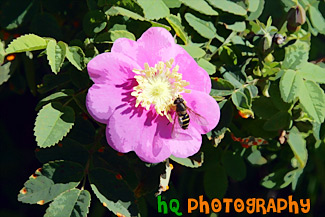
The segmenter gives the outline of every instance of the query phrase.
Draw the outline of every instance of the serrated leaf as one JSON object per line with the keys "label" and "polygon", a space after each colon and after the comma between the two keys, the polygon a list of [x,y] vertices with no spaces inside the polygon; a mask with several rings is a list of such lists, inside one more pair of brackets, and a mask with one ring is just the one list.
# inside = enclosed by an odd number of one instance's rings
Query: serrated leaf
{"label": "serrated leaf", "polygon": [[218,197],[218,198],[222,198],[226,192],[228,185],[228,181],[226,172],[224,168],[219,165],[215,166],[217,167],[212,167],[207,170],[204,175],[203,180],[204,189],[207,196],[211,199]]}
{"label": "serrated leaf", "polygon": [[153,0],[149,1],[145,0],[137,0],[137,1],[139,4],[143,9],[143,10],[145,17],[146,18],[150,20],[157,20],[169,16],[169,9],[162,0]]}
{"label": "serrated leaf", "polygon": [[66,47],[64,43],[60,41],[61,42],[56,43],[56,41],[52,40],[50,40],[47,45],[46,51],[47,57],[48,60],[52,71],[53,72],[56,74],[59,72],[62,65],[64,61],[66,53]]}
{"label": "serrated leaf", "polygon": [[324,92],[320,86],[312,81],[307,81],[303,82],[302,80],[300,87],[299,85],[299,96],[298,94],[299,99],[304,111],[317,122],[320,123],[324,122],[325,114],[325,96]]}
{"label": "serrated leaf", "polygon": [[220,78],[217,78],[212,80],[212,88],[210,92],[210,95],[213,96],[224,96],[231,95],[233,93],[235,89],[234,85],[228,81],[224,79]]}
{"label": "serrated leaf", "polygon": [[43,106],[49,102],[51,102],[51,101],[59,99],[64,98],[73,94],[75,92],[71,89],[67,89],[65,90],[61,90],[63,91],[56,92],[42,99],[36,106],[35,110],[38,110]]}
{"label": "serrated leaf", "polygon": [[217,16],[218,14],[218,12],[213,9],[205,0],[180,0],[183,4],[203,14],[214,16]]}
{"label": "serrated leaf", "polygon": [[306,147],[306,142],[304,138],[302,136],[298,129],[294,126],[290,131],[288,139],[288,142],[295,156],[298,161],[300,166],[298,167],[303,168],[304,168],[307,162],[308,157],[308,153]]}
{"label": "serrated leaf", "polygon": [[65,85],[71,81],[70,79],[70,75],[67,73],[60,73],[56,75],[52,74],[48,74],[43,77],[43,83],[37,87],[39,88],[38,90],[41,94],[45,93],[54,89]]}
{"label": "serrated leaf", "polygon": [[163,0],[166,5],[170,8],[179,8],[180,7],[182,3],[181,4],[180,0]]}
{"label": "serrated leaf", "polygon": [[91,185],[92,189],[98,198],[103,204],[106,207],[110,210],[115,214],[119,213],[126,216],[131,216],[132,208],[131,202],[135,200],[133,193],[127,186],[124,180],[118,180],[114,174],[102,168],[96,168],[89,171],[89,178]]}
{"label": "serrated leaf", "polygon": [[[255,20],[262,14],[264,8],[265,0],[249,0],[249,5],[253,5],[251,4],[257,5],[253,7],[255,8],[253,9],[257,8],[256,10],[252,11],[251,12],[246,19],[250,21]],[[249,6],[249,8],[252,8],[252,6]]]}
{"label": "serrated leaf", "polygon": [[213,6],[217,8],[226,12],[228,12],[234,14],[243,16],[247,13],[245,9],[239,5],[233,2],[225,0],[208,0],[209,3]]}
{"label": "serrated leaf", "polygon": [[188,22],[190,26],[191,26],[203,37],[210,39],[212,39],[216,37],[216,29],[213,24],[212,22],[205,21],[201,19],[196,17],[193,15],[189,13],[186,13],[185,16],[186,21]]}
{"label": "serrated leaf", "polygon": [[295,70],[298,69],[304,64],[308,61],[309,53],[310,46],[309,45],[307,42],[299,40],[297,40],[294,44],[285,48],[285,57],[282,66],[283,69],[291,69]]}
{"label": "serrated leaf", "polygon": [[299,90],[300,86],[303,82],[301,77],[300,75],[296,73],[296,71],[289,69],[290,70],[286,70],[280,81],[280,91],[282,99],[286,102],[292,102],[298,95]]}
{"label": "serrated leaf", "polygon": [[232,99],[232,101],[237,108],[238,110],[243,109],[250,109],[250,107],[247,97],[243,92],[239,90],[239,91],[234,92],[231,97]]}
{"label": "serrated leaf", "polygon": [[197,63],[198,63],[198,65],[204,69],[209,75],[212,75],[216,73],[216,66],[211,63],[208,61],[202,58],[200,59],[199,59]]}
{"label": "serrated leaf", "polygon": [[82,71],[85,67],[85,55],[83,51],[80,47],[76,46],[71,46],[73,47],[67,47],[66,50],[66,56],[70,63],[75,66],[78,70]]}
{"label": "serrated leaf", "polygon": [[45,49],[47,45],[47,43],[45,39],[34,34],[28,34],[18,37],[18,38],[13,40],[8,46],[6,50],[7,55],[8,54],[12,53],[16,53],[30,51]]}
{"label": "serrated leaf", "polygon": [[260,151],[256,149],[248,156],[247,160],[252,164],[255,165],[262,165],[267,163],[267,160],[262,156]]}
{"label": "serrated leaf", "polygon": [[11,75],[10,74],[10,70],[11,62],[7,62],[6,64],[0,65],[0,85],[1,85],[7,81],[8,81]]}
{"label": "serrated leaf", "polygon": [[204,161],[204,155],[202,151],[199,155],[198,153],[197,156],[195,157],[200,159],[196,160],[192,157],[188,158],[179,158],[172,155],[171,154],[170,159],[184,166],[192,168],[196,168],[201,167]]}
{"label": "serrated leaf", "polygon": [[55,198],[46,211],[44,217],[63,217],[61,216],[70,217],[74,217],[79,216],[81,217],[86,216],[89,211],[90,201],[91,197],[89,192],[87,190],[71,189],[73,190],[66,191]]}
{"label": "serrated leaf", "polygon": [[24,203],[35,204],[37,203],[42,205],[52,200],[62,193],[77,186],[82,178],[83,172],[83,167],[79,164],[67,161],[54,161],[43,165],[43,167],[37,170],[29,179],[24,185],[24,188],[20,192],[18,196],[18,200]]}
{"label": "serrated leaf", "polygon": [[313,5],[309,5],[309,14],[311,22],[313,25],[313,27],[317,29],[320,33],[325,34],[325,20],[321,13],[317,8],[319,3],[316,3],[316,1]]}
{"label": "serrated leaf", "polygon": [[125,30],[113,30],[115,31],[110,31],[111,35],[110,34],[111,39],[113,42],[119,38],[127,38],[132,40],[136,40],[135,36],[132,33]]}
{"label": "serrated leaf", "polygon": [[319,83],[325,83],[325,68],[323,68],[315,64],[308,62],[306,62],[300,67],[299,72],[300,74],[304,79],[313,81]]}
{"label": "serrated leaf", "polygon": [[172,14],[170,14],[166,19],[170,25],[171,25],[175,32],[177,36],[181,38],[184,43],[187,44],[188,35],[187,34],[184,29],[184,26],[182,26],[181,19],[180,15],[176,16]]}
{"label": "serrated leaf", "polygon": [[71,107],[67,106],[62,106],[62,104],[57,102],[53,102],[55,103],[50,103],[43,107],[39,112],[36,119],[34,130],[34,134],[36,137],[36,141],[38,146],[43,148],[52,146],[59,142],[59,141],[63,139],[71,129],[74,124],[75,117],[74,111]]}
{"label": "serrated leaf", "polygon": [[145,18],[138,14],[124,8],[116,6],[111,7],[109,10],[108,9],[105,13],[110,16],[115,16],[120,15],[131,18],[135,20],[137,20],[144,21],[145,19]]}
{"label": "serrated leaf", "polygon": [[206,53],[204,50],[196,46],[192,45],[181,45],[181,47],[182,47],[194,58],[199,58],[203,57]]}

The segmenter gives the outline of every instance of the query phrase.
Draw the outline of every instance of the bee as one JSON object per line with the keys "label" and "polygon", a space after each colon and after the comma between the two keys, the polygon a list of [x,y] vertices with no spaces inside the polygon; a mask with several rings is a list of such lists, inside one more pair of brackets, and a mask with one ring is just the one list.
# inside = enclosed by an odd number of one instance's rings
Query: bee
{"label": "bee", "polygon": [[[205,126],[209,124],[208,123],[205,118],[198,114],[188,107],[187,106],[185,100],[180,96],[178,96],[174,101],[173,103],[175,107],[175,113],[174,124],[172,130],[172,137],[183,137],[183,139],[192,139],[192,138],[189,134],[184,132],[184,130],[187,130],[191,121],[192,121],[201,126]],[[178,117],[178,126],[175,122],[176,117]]]}

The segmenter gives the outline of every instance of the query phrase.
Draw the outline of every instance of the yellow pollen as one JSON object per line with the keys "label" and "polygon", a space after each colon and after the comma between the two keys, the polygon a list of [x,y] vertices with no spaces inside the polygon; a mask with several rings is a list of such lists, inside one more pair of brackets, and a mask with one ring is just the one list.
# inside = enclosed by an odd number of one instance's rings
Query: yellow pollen
{"label": "yellow pollen", "polygon": [[173,102],[180,94],[185,92],[189,94],[190,90],[183,88],[190,83],[182,79],[182,74],[178,73],[179,67],[178,65],[173,67],[174,58],[166,62],[159,61],[154,67],[150,67],[148,63],[144,64],[144,70],[137,69],[133,69],[133,71],[136,75],[134,77],[138,83],[138,85],[134,87],[131,95],[136,97],[136,108],[140,105],[148,110],[153,106],[158,114],[162,116],[166,116],[170,122],[174,122],[173,121],[170,114],[168,113],[173,106]]}

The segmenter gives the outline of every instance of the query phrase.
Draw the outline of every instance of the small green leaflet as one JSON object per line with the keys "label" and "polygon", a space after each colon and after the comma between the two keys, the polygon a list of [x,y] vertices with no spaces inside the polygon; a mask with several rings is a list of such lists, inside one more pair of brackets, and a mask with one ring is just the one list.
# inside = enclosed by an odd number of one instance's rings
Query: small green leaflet
{"label": "small green leaflet", "polygon": [[318,9],[318,7],[319,1],[317,4],[317,1],[314,1],[314,4],[310,5],[309,6],[309,10],[308,10],[311,22],[313,25],[313,27],[317,29],[320,33],[325,34],[325,20],[321,13]]}
{"label": "small green leaflet", "polygon": [[50,103],[43,107],[39,112],[36,119],[34,130],[34,134],[36,137],[36,141],[38,146],[43,148],[52,146],[59,142],[59,141],[63,139],[71,129],[74,124],[75,116],[74,111],[71,107],[67,106],[62,106],[62,104],[58,102],[53,102],[55,103]]}
{"label": "small green leaflet", "polygon": [[180,15],[176,16],[172,14],[165,18],[172,27],[176,33],[177,36],[180,37],[185,44],[186,46],[187,42],[188,36],[184,29],[184,26],[182,26],[181,19]]}
{"label": "small green leaflet", "polygon": [[181,4],[180,0],[163,0],[166,5],[170,8],[179,8],[180,7],[182,3]]}
{"label": "small green leaflet", "polygon": [[0,65],[0,85],[1,85],[7,81],[9,80],[7,79],[9,79],[11,75],[10,74],[10,70],[11,62],[7,62],[6,64],[2,65]]}
{"label": "small green leaflet", "polygon": [[112,41],[114,41],[118,39],[119,38],[127,38],[132,40],[136,40],[135,36],[132,33],[125,30],[113,30],[115,31],[110,31],[110,36]]}
{"label": "small green leaflet", "polygon": [[76,67],[77,69],[81,71],[86,67],[85,62],[85,55],[83,51],[80,47],[76,46],[68,47],[69,46],[65,44],[67,48],[66,49],[66,56],[70,63]]}
{"label": "small green leaflet", "polygon": [[89,213],[90,199],[91,199],[90,194],[87,190],[72,189],[64,192],[54,199],[54,200],[50,205],[46,211],[44,217],[63,217],[61,216],[70,217],[74,217],[78,216],[82,217],[87,216],[88,211]]}
{"label": "small green leaflet", "polygon": [[223,167],[224,167],[227,174],[229,176],[234,179],[234,180],[239,181],[243,180],[246,176],[246,165],[242,157],[239,155],[238,154],[234,155],[231,151],[227,151],[223,156],[221,162],[222,160]]}
{"label": "small green leaflet", "polygon": [[306,142],[297,128],[294,126],[290,131],[288,139],[288,142],[293,152],[299,163],[299,167],[302,168],[304,168],[307,162],[308,157],[308,153],[306,147]]}
{"label": "small green leaflet", "polygon": [[325,68],[323,68],[315,64],[308,62],[307,62],[303,64],[299,70],[299,72],[304,79],[313,81],[317,83],[321,83],[324,84],[325,82]]}
{"label": "small green leaflet", "polygon": [[209,3],[213,6],[219,9],[233,14],[240,15],[244,16],[247,13],[245,9],[237,4],[233,2],[225,0],[208,0]]}
{"label": "small green leaflet", "polygon": [[[262,13],[264,8],[265,0],[253,0],[249,0],[249,6],[248,10],[252,12],[248,15],[247,20],[251,20],[249,21],[256,20]],[[256,1],[257,1],[258,4],[256,4]],[[256,6],[251,6],[254,5]]]}
{"label": "small green leaflet", "polygon": [[252,164],[255,165],[262,165],[267,163],[267,160],[262,156],[260,151],[256,149],[254,149],[252,153],[248,156],[247,160]]}
{"label": "small green leaflet", "polygon": [[217,16],[218,14],[218,12],[213,9],[205,0],[180,0],[183,4],[191,8],[192,9],[197,11],[203,14],[214,16]]}
{"label": "small green leaflet", "polygon": [[34,34],[27,34],[22,36],[21,36],[18,38],[13,40],[8,46],[6,50],[7,55],[8,54],[12,53],[16,53],[30,51],[45,49],[47,45],[47,41],[41,37],[38,36]]}
{"label": "small green leaflet", "polygon": [[170,159],[184,166],[192,168],[196,168],[201,167],[204,161],[204,154],[202,151],[201,153],[196,155],[195,154],[196,158],[200,158],[198,160],[190,158],[179,158],[172,155],[171,154]]}
{"label": "small green leaflet", "polygon": [[79,183],[82,177],[83,173],[83,168],[80,164],[67,161],[51,161],[51,162],[44,164],[42,168],[37,169],[35,173],[30,176],[29,180],[25,183],[18,196],[18,200],[24,203],[34,204],[38,204],[42,205],[54,199],[62,193],[68,190],[76,187]]}
{"label": "small green leaflet", "polygon": [[200,59],[199,59],[197,63],[198,63],[198,65],[208,72],[209,75],[214,75],[212,74],[216,73],[216,66],[211,63],[208,61],[202,58]]}
{"label": "small green leaflet", "polygon": [[50,40],[47,45],[46,52],[48,61],[52,71],[53,72],[56,74],[59,72],[62,65],[64,61],[66,53],[66,47],[64,43],[60,41],[57,44],[55,40]]}
{"label": "small green leaflet", "polygon": [[284,71],[284,75],[282,77],[280,81],[280,90],[282,99],[286,102],[292,102],[298,95],[299,88],[302,82],[303,82],[301,76],[297,74],[294,70],[289,69]]}
{"label": "small green leaflet", "polygon": [[203,57],[206,53],[204,50],[199,47],[194,45],[189,45],[190,44],[186,45],[181,45],[181,47],[183,47],[186,51],[187,52],[194,58],[199,58]]}
{"label": "small green leaflet", "polygon": [[190,26],[191,26],[203,37],[210,39],[212,39],[216,37],[216,29],[214,26],[212,22],[205,21],[196,17],[193,15],[189,13],[186,13],[185,16],[186,21],[188,22]]}
{"label": "small green leaflet", "polygon": [[169,16],[169,9],[162,0],[149,0],[151,1],[145,0],[137,0],[137,1],[142,8],[143,8],[143,10],[145,17],[146,18],[150,20],[158,20],[165,17]]}
{"label": "small green leaflet", "polygon": [[131,18],[135,20],[137,20],[144,21],[145,19],[145,18],[136,13],[133,12],[124,8],[116,6],[111,7],[110,9],[105,12],[107,15],[114,16],[120,15]]}

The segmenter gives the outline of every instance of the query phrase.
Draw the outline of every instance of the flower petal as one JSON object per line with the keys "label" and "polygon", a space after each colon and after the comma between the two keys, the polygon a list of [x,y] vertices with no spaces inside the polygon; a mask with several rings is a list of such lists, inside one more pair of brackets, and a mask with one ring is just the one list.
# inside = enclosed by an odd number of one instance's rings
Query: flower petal
{"label": "flower petal", "polygon": [[189,126],[192,126],[196,128],[201,134],[205,134],[215,128],[218,123],[220,119],[220,109],[218,103],[209,95],[203,92],[199,91],[192,90],[191,93],[184,93],[183,96],[187,103],[186,105],[197,114],[196,114],[189,112],[190,118],[190,122]]}
{"label": "flower petal", "polygon": [[181,46],[177,45],[177,55],[175,58],[174,64],[180,65],[179,66],[179,71],[182,75],[182,79],[187,81],[191,84],[187,86],[184,88],[188,89],[202,91],[208,94],[210,93],[211,89],[211,80],[207,72],[199,66],[196,62]]}
{"label": "flower petal", "polygon": [[135,60],[143,69],[144,63],[148,63],[152,67],[160,61],[167,61],[176,56],[176,46],[175,41],[171,34],[165,29],[160,27],[152,27],[143,33],[142,35],[136,42],[128,39],[123,38],[117,39],[114,43],[112,48],[112,52],[116,53],[120,53],[125,55]]}
{"label": "flower petal", "polygon": [[87,67],[90,78],[96,83],[102,84],[106,83],[107,84],[111,83],[114,84],[120,84],[124,82],[129,78],[133,78],[135,74],[132,70],[136,68],[137,70],[140,66],[138,64],[128,57],[122,54],[116,53],[102,53],[94,58],[88,63]]}
{"label": "flower petal", "polygon": [[123,104],[122,99],[125,97],[122,95],[122,91],[121,88],[117,88],[115,85],[99,84],[94,84],[88,91],[88,93],[86,99],[86,106],[88,111],[95,120],[101,123],[102,123],[106,124],[108,119],[111,115],[117,106]]}
{"label": "flower petal", "polygon": [[[123,153],[129,152],[134,150],[139,157],[144,161],[152,163],[156,163],[161,162],[170,156],[170,152],[168,146],[164,146],[160,139],[160,135],[161,136],[157,130],[157,126],[163,123],[154,119],[158,116],[151,111],[147,111],[142,108],[130,109],[130,107],[123,107],[125,108],[120,108],[115,111],[109,120],[106,131],[106,137],[110,145],[116,150]],[[165,121],[166,127],[167,125]]]}

